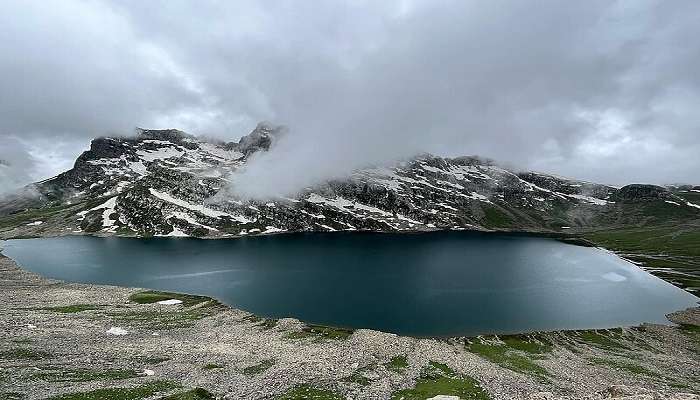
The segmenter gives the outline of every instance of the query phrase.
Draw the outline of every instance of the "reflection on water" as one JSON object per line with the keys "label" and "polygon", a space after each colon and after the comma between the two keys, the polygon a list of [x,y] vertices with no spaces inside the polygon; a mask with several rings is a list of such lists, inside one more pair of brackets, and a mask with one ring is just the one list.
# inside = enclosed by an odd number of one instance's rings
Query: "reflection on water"
{"label": "reflection on water", "polygon": [[4,241],[4,253],[26,268],[47,276],[71,281],[132,286],[206,294],[234,306],[268,317],[295,317],[308,322],[356,328],[367,328],[418,336],[464,335],[542,330],[598,328],[638,324],[642,322],[666,322],[664,314],[694,305],[698,299],[606,251],[536,237],[457,232],[409,235],[353,233],[298,234],[228,240],[94,238],[89,236]]}

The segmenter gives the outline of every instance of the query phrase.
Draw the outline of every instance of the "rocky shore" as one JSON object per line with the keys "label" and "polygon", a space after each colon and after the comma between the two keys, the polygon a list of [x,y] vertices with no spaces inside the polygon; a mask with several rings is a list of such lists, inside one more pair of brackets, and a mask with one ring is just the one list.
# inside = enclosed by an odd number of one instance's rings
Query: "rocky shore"
{"label": "rocky shore", "polygon": [[241,399],[424,399],[442,395],[466,399],[699,399],[700,388],[700,307],[669,315],[679,326],[649,325],[608,330],[540,333],[514,336],[440,339],[419,339],[362,329],[354,331],[306,325],[295,319],[268,320],[223,305],[206,297],[146,291],[141,289],[68,283],[47,279],[19,268],[13,261],[0,255],[0,399],[90,399],[94,398]]}

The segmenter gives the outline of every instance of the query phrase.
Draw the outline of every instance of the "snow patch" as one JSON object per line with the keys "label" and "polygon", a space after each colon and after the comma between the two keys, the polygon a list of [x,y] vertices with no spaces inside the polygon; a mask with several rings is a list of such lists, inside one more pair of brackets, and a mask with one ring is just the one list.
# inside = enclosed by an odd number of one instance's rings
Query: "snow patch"
{"label": "snow patch", "polygon": [[700,209],[700,205],[695,204],[690,202],[687,202],[686,204],[691,207],[697,208]]}
{"label": "snow patch", "polygon": [[215,210],[202,205],[194,204],[188,202],[174,197],[167,193],[161,192],[149,187],[150,194],[162,200],[178,206],[184,208],[188,209],[213,218],[229,217],[242,223],[252,222],[243,216],[238,216]]}
{"label": "snow patch", "polygon": [[603,206],[609,203],[608,201],[590,196],[583,195],[577,194],[568,194],[566,196],[587,202],[592,204],[599,205],[603,205]]}
{"label": "snow patch", "polygon": [[166,305],[175,305],[183,303],[182,300],[174,299],[170,299],[166,300],[158,301],[157,304]]}
{"label": "snow patch", "polygon": [[107,334],[116,335],[118,336],[123,335],[127,335],[128,333],[129,332],[120,327],[111,327],[110,329],[106,331]]}
{"label": "snow patch", "polygon": [[185,152],[178,149],[168,142],[167,142],[170,146],[160,148],[156,150],[139,150],[135,153],[143,160],[149,162],[171,158],[176,158],[182,156]]}
{"label": "snow patch", "polygon": [[285,230],[287,229],[283,229],[272,226],[266,226],[266,230],[261,233],[266,234],[274,233],[287,231]]}

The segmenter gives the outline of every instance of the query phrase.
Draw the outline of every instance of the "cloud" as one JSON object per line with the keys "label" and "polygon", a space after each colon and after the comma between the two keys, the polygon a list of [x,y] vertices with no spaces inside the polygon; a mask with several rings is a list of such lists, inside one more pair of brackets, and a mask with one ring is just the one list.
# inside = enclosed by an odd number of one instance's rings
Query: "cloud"
{"label": "cloud", "polygon": [[352,169],[425,151],[448,156],[478,154],[518,166],[614,184],[641,181],[660,183],[697,180],[700,118],[696,111],[700,105],[700,44],[688,39],[700,36],[700,3],[692,1],[587,2],[583,3],[505,1],[489,2],[404,0],[381,2],[197,2],[67,2],[58,7],[42,7],[39,3],[3,2],[0,6],[0,83],[6,95],[0,102],[0,139],[12,136],[28,140],[49,139],[70,144],[65,158],[74,158],[90,137],[112,132],[128,132],[135,126],[178,129],[233,140],[264,120],[286,125],[290,132],[271,153],[259,156],[236,180],[233,188],[258,195],[294,191],[323,179],[346,174]]}

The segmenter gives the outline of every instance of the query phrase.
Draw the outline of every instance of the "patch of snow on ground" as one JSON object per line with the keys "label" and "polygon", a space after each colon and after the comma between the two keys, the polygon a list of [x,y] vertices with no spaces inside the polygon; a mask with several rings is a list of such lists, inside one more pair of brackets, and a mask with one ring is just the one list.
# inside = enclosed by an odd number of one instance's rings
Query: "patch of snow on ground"
{"label": "patch of snow on ground", "polygon": [[608,202],[608,201],[589,196],[576,194],[569,194],[568,197],[574,198],[585,201],[592,204],[599,205],[605,205],[610,202]]}
{"label": "patch of snow on ground", "polygon": [[243,157],[244,155],[243,153],[233,150],[227,150],[214,144],[205,142],[199,144],[200,149],[201,149],[213,156],[227,160],[237,160]]}
{"label": "patch of snow on ground", "polygon": [[426,164],[424,163],[420,163],[421,166],[424,170],[436,173],[443,174],[445,173],[445,171],[439,168],[434,167]]}
{"label": "patch of snow on ground", "polygon": [[105,332],[108,334],[120,336],[118,335],[127,335],[128,333],[129,332],[120,327],[111,327],[110,329]]}
{"label": "patch of snow on ground", "polygon": [[691,207],[697,208],[700,209],[700,205],[695,204],[690,202],[687,202],[686,204]]}
{"label": "patch of snow on ground", "polygon": [[149,162],[170,158],[174,158],[182,156],[184,152],[172,146],[172,143],[171,146],[165,147],[155,150],[139,150],[135,153],[143,160]]}
{"label": "patch of snow on ground", "polygon": [[134,172],[140,175],[146,175],[147,173],[147,169],[145,165],[144,165],[142,161],[137,161],[139,162],[130,162],[129,165],[129,169],[130,169]]}
{"label": "patch of snow on ground", "polygon": [[184,208],[188,209],[213,218],[229,217],[242,223],[252,222],[243,216],[238,216],[215,210],[202,205],[194,204],[188,202],[174,197],[167,193],[158,191],[152,188],[149,188],[150,193],[154,196],[162,200],[178,206]]}
{"label": "patch of snow on ground", "polygon": [[33,222],[28,223],[25,225],[30,226],[37,226],[43,224],[43,221],[35,221]]}
{"label": "patch of snow on ground", "polygon": [[191,216],[188,213],[176,211],[171,213],[170,214],[166,219],[173,218],[173,217],[179,219],[184,220],[190,224],[193,225],[201,227],[214,231],[219,231],[216,228],[202,224],[197,221]]}
{"label": "patch of snow on ground", "polygon": [[327,225],[321,224],[317,224],[321,227],[327,230],[333,232],[337,230]]}
{"label": "patch of snow on ground", "polygon": [[[103,212],[103,229],[108,228],[112,228],[114,224],[114,220],[110,219],[110,215],[115,212],[116,203],[117,197],[115,196],[106,201],[103,205],[105,208]],[[110,230],[112,229],[107,229]]]}
{"label": "patch of snow on ground", "polygon": [[183,303],[182,300],[174,299],[170,299],[166,300],[158,301],[157,304],[166,305],[175,305]]}
{"label": "patch of snow on ground", "polygon": [[491,203],[491,201],[486,196],[472,191],[468,197],[474,200],[478,200],[484,202]]}
{"label": "patch of snow on ground", "polygon": [[666,203],[673,204],[678,206],[682,205],[679,203],[674,201],[666,200],[665,201]]}
{"label": "patch of snow on ground", "polygon": [[173,230],[169,233],[165,235],[157,235],[155,236],[174,237],[190,237],[187,234],[178,228],[177,227],[173,227]]}

